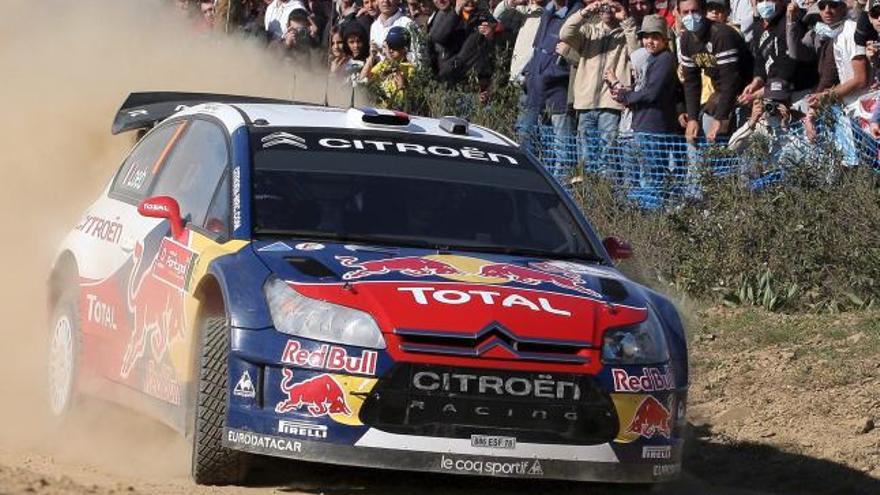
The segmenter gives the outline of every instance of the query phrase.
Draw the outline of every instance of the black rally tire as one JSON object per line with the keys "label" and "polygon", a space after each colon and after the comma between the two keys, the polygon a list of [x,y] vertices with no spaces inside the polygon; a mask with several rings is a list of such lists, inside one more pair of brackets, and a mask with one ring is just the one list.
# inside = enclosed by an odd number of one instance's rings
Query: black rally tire
{"label": "black rally tire", "polygon": [[224,317],[212,317],[205,320],[201,330],[201,345],[199,351],[198,383],[197,383],[192,441],[192,477],[197,484],[208,485],[221,485],[241,483],[247,475],[251,456],[246,453],[229,449],[222,445],[223,431],[226,413],[228,382],[229,329]]}

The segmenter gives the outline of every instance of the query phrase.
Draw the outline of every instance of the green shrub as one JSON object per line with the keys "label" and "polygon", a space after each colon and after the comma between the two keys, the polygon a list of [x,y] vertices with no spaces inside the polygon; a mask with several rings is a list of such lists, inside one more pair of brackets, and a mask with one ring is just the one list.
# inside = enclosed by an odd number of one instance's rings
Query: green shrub
{"label": "green shrub", "polygon": [[827,168],[803,166],[789,171],[786,180],[758,192],[749,191],[738,177],[703,177],[703,199],[666,211],[643,211],[629,204],[601,177],[588,177],[575,190],[575,196],[599,232],[618,235],[630,241],[636,253],[635,263],[628,262],[623,266],[630,274],[651,285],[670,285],[695,298],[724,301],[736,305],[758,305],[770,310],[825,310],[836,311],[868,307],[880,298],[880,190],[877,186],[877,174],[868,168],[838,169],[834,181],[827,181]]}

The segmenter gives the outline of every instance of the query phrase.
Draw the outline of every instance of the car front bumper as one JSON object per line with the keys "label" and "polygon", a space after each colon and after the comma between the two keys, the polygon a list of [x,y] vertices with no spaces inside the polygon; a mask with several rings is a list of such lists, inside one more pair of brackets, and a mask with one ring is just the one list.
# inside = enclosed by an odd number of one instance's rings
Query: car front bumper
{"label": "car front bumper", "polygon": [[[604,482],[644,483],[668,481],[677,477],[681,469],[682,441],[670,447],[669,458],[658,462],[625,463],[615,459],[610,445],[580,447],[581,456],[601,456],[604,460],[550,459],[543,457],[526,457],[515,450],[504,455],[494,452],[480,455],[457,453],[451,444],[448,452],[343,445],[290,438],[286,436],[268,435],[244,430],[227,428],[224,432],[224,447],[253,453],[306,461],[351,466],[411,471],[499,477]],[[521,445],[520,450],[530,450],[531,445]]]}
{"label": "car front bumper", "polygon": [[[254,331],[234,329],[229,366],[229,398],[224,445],[231,449],[298,460],[374,468],[496,477],[635,483],[665,482],[680,474],[687,387],[677,387],[654,368],[607,369],[599,375],[533,373],[486,369],[482,371],[521,384],[530,381],[546,385],[546,380],[578,387],[578,396],[549,399],[538,397],[485,398],[433,390],[415,390],[413,379],[416,375],[442,377],[442,371],[456,368],[395,362],[384,352],[327,344],[284,336],[272,330]],[[421,385],[429,388],[438,384],[427,379]],[[556,389],[550,386],[541,389],[571,391],[571,386]]]}

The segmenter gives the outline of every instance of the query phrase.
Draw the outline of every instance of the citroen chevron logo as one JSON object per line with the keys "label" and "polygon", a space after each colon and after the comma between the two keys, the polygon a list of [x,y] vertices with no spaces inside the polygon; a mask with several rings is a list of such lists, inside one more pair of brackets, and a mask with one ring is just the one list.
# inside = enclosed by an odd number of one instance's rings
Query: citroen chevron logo
{"label": "citroen chevron logo", "polygon": [[287,132],[276,132],[263,137],[261,140],[264,149],[284,144],[307,150],[308,148],[305,142],[304,138]]}
{"label": "citroen chevron logo", "polygon": [[454,355],[468,357],[482,357],[490,359],[519,359],[541,361],[550,361],[574,363],[589,363],[589,357],[579,355],[578,351],[592,346],[587,342],[539,339],[521,338],[498,322],[493,322],[476,333],[457,333],[437,331],[398,329],[394,331],[406,341],[400,347],[406,352]]}

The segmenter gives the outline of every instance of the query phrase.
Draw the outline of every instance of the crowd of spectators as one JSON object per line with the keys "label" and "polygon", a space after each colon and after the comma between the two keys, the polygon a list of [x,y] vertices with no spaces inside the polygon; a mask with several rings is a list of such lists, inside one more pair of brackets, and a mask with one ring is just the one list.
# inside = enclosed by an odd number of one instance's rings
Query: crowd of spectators
{"label": "crowd of spectators", "polygon": [[714,142],[773,113],[784,123],[800,118],[812,130],[816,109],[834,105],[841,114],[850,113],[855,101],[877,84],[880,22],[880,0],[868,5],[857,0],[404,0],[262,0],[171,0],[191,19],[196,30],[207,32],[240,32],[260,39],[295,69],[325,70],[338,90],[374,83],[380,104],[393,108],[402,106],[417,71],[428,71],[434,79],[453,87],[476,78],[481,104],[491,103],[490,83],[496,71],[509,72],[509,83],[522,88],[517,126],[526,130],[538,124],[549,125],[560,140],[577,135],[578,159],[587,162],[622,131],[649,134],[683,134],[690,143],[701,137]]}

